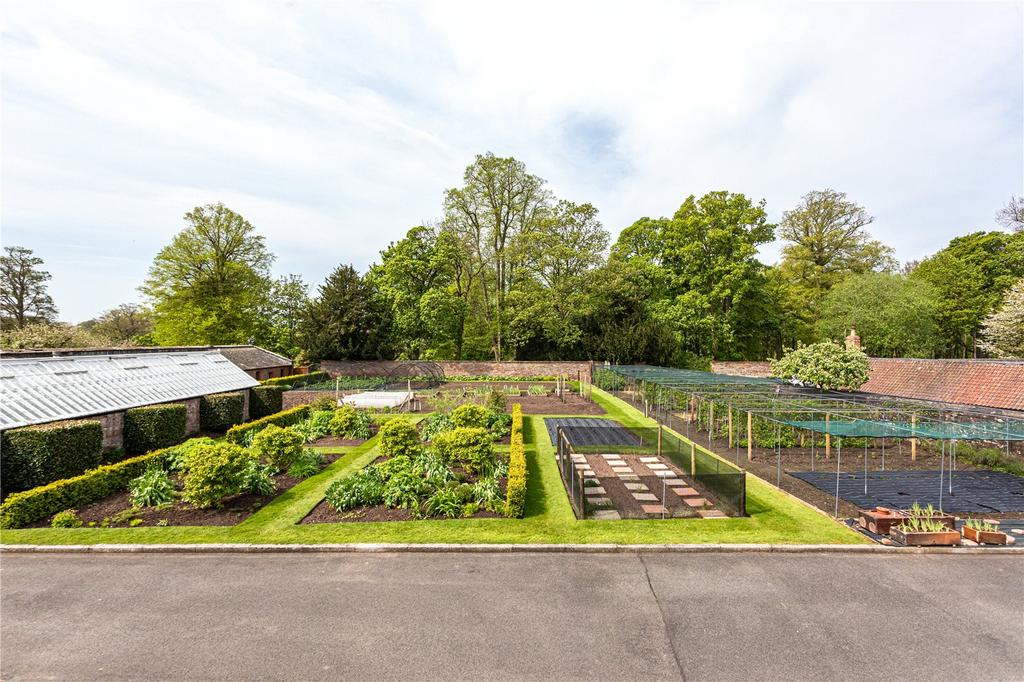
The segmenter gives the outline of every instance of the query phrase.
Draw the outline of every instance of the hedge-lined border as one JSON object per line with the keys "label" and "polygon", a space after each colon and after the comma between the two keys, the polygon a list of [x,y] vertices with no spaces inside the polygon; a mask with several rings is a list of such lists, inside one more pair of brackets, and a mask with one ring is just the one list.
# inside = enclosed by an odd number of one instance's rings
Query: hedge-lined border
{"label": "hedge-lined border", "polygon": [[127,409],[124,414],[123,437],[124,450],[131,455],[144,453],[157,449],[166,448],[186,440],[187,408],[183,403],[153,405]]}
{"label": "hedge-lined border", "polygon": [[4,493],[22,491],[81,474],[101,464],[103,460],[103,427],[97,419],[78,419],[53,422],[12,429],[0,434],[1,445],[0,470]]}
{"label": "hedge-lined border", "polygon": [[523,419],[521,405],[517,403],[512,405],[512,418],[509,468],[506,489],[506,516],[513,518],[522,518],[525,509],[527,469],[523,436]]}
{"label": "hedge-lined border", "polygon": [[226,439],[231,442],[240,444],[248,432],[257,432],[272,424],[283,427],[294,425],[308,418],[311,408],[310,404],[302,405],[243,424],[233,426],[226,432]]}
{"label": "hedge-lined border", "polygon": [[283,395],[284,387],[280,386],[266,385],[261,385],[252,388],[250,391],[250,399],[249,414],[250,418],[254,420],[275,414],[282,411],[283,403]]}
{"label": "hedge-lined border", "polygon": [[330,379],[330,375],[325,371],[319,370],[305,374],[297,374],[263,380],[261,384],[265,386],[280,386],[287,389],[291,389],[309,384],[316,383]]}
{"label": "hedge-lined border", "polygon": [[165,448],[96,468],[74,477],[61,480],[26,491],[11,494],[0,507],[0,529],[19,528],[67,509],[75,509],[126,489],[130,480],[142,474],[149,463],[163,456],[172,448]]}

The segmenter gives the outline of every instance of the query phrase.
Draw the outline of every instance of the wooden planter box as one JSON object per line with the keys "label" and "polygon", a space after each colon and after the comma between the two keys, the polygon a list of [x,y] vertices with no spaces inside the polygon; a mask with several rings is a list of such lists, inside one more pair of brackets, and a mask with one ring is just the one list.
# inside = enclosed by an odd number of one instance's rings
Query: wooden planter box
{"label": "wooden planter box", "polygon": [[948,546],[960,544],[961,536],[959,532],[955,531],[923,532],[906,532],[899,526],[893,526],[890,534],[893,539],[905,545],[922,546]]}
{"label": "wooden planter box", "polygon": [[965,525],[961,529],[964,538],[971,540],[979,544],[988,544],[1003,545],[1008,544],[1008,534],[998,531],[985,531],[972,528]]}
{"label": "wooden planter box", "polygon": [[948,527],[952,531],[956,531],[956,519],[953,515],[944,514],[929,516],[921,516],[915,517],[905,510],[904,514],[909,518],[919,518],[923,520],[926,519],[942,523]]}
{"label": "wooden planter box", "polygon": [[882,507],[877,507],[872,510],[859,510],[859,522],[860,526],[874,533],[881,535],[886,535],[890,532],[890,528],[903,522],[907,518],[902,512]]}

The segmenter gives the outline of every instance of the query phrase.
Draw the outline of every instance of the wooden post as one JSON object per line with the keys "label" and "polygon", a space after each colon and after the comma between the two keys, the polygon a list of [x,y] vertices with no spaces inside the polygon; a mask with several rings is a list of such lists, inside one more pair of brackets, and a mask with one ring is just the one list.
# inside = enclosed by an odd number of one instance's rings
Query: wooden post
{"label": "wooden post", "polygon": [[658,427],[657,446],[657,454],[659,457],[662,453],[662,431],[663,427],[660,423]]}
{"label": "wooden post", "polygon": [[825,418],[826,428],[825,445],[825,449],[826,459],[830,459],[831,441],[831,434],[827,432],[830,419],[830,415],[826,413]]}
{"label": "wooden post", "polygon": [[709,422],[708,426],[709,438],[713,437],[714,425],[714,402],[709,400]]}
{"label": "wooden post", "polygon": [[691,450],[690,467],[691,477],[695,476],[695,445],[691,440]]}
{"label": "wooden post", "polygon": [[[918,438],[911,438],[911,457],[912,461],[916,461],[916,451],[918,442]],[[917,419],[916,414],[912,414],[912,433],[915,432]]]}
{"label": "wooden post", "polygon": [[747,440],[748,442],[747,447],[748,461],[752,461],[753,440],[752,433],[752,413],[748,411],[747,414]]}
{"label": "wooden post", "polygon": [[728,413],[728,448],[732,450],[733,444],[733,416],[731,408],[731,405],[727,405]]}

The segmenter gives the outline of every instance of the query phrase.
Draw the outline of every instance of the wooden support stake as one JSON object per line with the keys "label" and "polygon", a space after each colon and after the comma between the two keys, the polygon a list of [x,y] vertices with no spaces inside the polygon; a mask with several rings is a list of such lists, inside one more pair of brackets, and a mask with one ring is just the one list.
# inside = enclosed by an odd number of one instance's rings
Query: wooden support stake
{"label": "wooden support stake", "polygon": [[658,428],[657,447],[657,453],[659,457],[662,453],[662,433],[663,427],[659,424]]}
{"label": "wooden support stake", "polygon": [[[916,452],[917,448],[918,440],[917,438],[911,438],[911,460],[916,462]],[[916,414],[912,414],[912,432],[916,431],[916,425],[917,419]]]}
{"label": "wooden support stake", "polygon": [[728,413],[728,448],[732,450],[733,444],[733,416],[731,408],[731,405],[727,405]]}
{"label": "wooden support stake", "polygon": [[825,448],[826,459],[830,459],[831,443],[831,434],[827,433],[830,420],[830,415],[826,413],[825,419],[826,425]]}
{"label": "wooden support stake", "polygon": [[691,448],[690,469],[691,477],[695,476],[695,445],[691,440]]}

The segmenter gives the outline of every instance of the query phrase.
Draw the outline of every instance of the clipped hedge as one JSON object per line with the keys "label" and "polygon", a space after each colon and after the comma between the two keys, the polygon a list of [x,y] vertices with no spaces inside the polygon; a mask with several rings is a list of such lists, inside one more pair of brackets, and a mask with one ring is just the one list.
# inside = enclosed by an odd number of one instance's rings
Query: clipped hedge
{"label": "clipped hedge", "polygon": [[305,374],[298,374],[268,379],[261,382],[263,386],[279,386],[288,389],[293,389],[310,384],[317,383],[328,380],[332,377],[325,371],[319,370]]}
{"label": "clipped hedge", "polygon": [[250,396],[250,419],[254,420],[280,412],[282,409],[284,388],[276,385],[261,385],[251,389]]}
{"label": "clipped hedge", "polygon": [[244,397],[240,391],[203,396],[200,401],[200,422],[202,430],[217,432],[225,432],[235,425],[243,422],[244,406]]}
{"label": "clipped hedge", "polygon": [[187,410],[184,404],[168,404],[141,407],[129,409],[125,412],[123,437],[125,451],[129,454],[139,454],[177,444],[185,440],[186,434]]}
{"label": "clipped hedge", "polygon": [[272,424],[283,427],[290,426],[303,421],[309,417],[310,411],[310,405],[301,405],[294,408],[263,417],[247,423],[234,426],[229,429],[226,435],[227,440],[234,443],[241,444],[248,433],[257,433],[267,426]]}
{"label": "clipped hedge", "polygon": [[71,420],[31,426],[10,430],[3,433],[1,445],[0,470],[4,494],[29,489],[73,476],[100,465],[102,461],[103,429],[98,420]]}
{"label": "clipped hedge", "polygon": [[155,451],[90,470],[78,476],[57,481],[22,492],[11,494],[0,506],[0,528],[9,529],[22,527],[67,509],[76,509],[126,489],[130,480],[142,474],[150,462],[162,457],[169,449]]}
{"label": "clipped hedge", "polygon": [[512,406],[512,418],[510,456],[506,493],[506,516],[513,518],[522,518],[525,510],[527,469],[523,436],[523,420],[521,405],[517,403]]}

